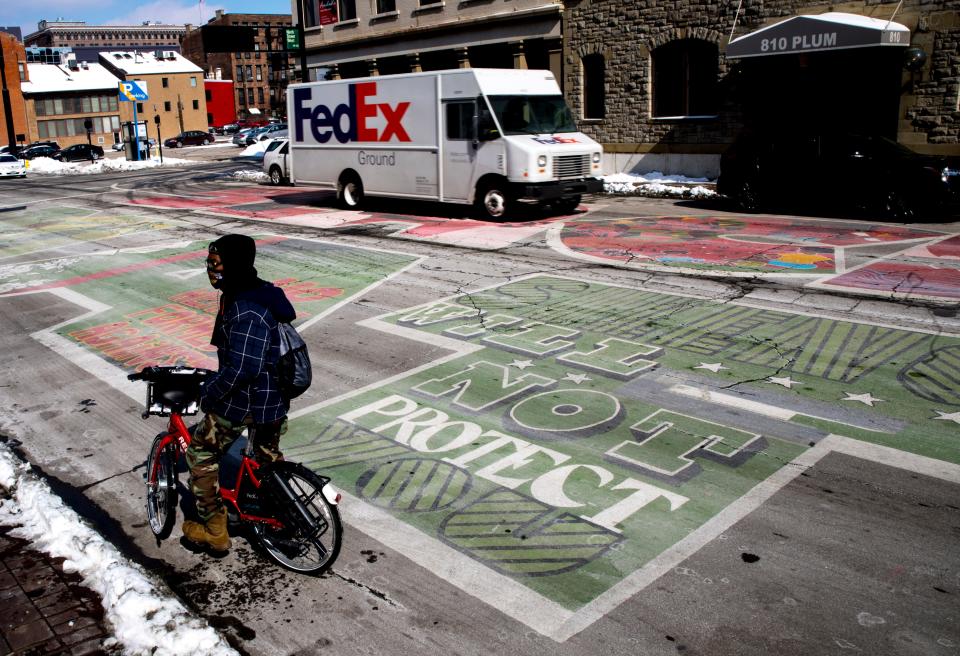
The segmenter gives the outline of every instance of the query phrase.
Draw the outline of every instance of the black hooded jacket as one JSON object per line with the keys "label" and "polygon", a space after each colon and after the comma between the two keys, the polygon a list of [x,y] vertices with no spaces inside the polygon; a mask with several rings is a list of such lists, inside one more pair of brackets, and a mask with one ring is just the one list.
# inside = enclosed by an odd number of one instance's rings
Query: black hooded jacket
{"label": "black hooded jacket", "polygon": [[253,240],[241,235],[229,235],[211,243],[211,253],[218,252],[223,263],[223,275],[218,286],[222,293],[211,342],[217,349],[219,368],[204,384],[201,401],[201,409],[240,423],[249,414],[257,424],[272,422],[286,415],[289,405],[280,394],[276,369],[279,358],[279,341],[278,322],[292,322],[296,315],[294,309],[280,288],[258,278],[252,265],[255,252]]}

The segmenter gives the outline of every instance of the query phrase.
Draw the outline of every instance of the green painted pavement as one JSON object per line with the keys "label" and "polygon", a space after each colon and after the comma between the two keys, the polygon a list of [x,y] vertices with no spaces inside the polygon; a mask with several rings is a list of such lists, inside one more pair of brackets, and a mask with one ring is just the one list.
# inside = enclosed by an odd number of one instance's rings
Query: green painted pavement
{"label": "green painted pavement", "polygon": [[389,315],[372,324],[399,337],[458,346],[462,354],[342,399],[295,420],[284,446],[288,455],[334,477],[340,487],[487,567],[574,611],[582,607],[677,543],[832,432],[955,463],[960,462],[960,367],[960,340],[929,334],[549,277],[539,276]]}

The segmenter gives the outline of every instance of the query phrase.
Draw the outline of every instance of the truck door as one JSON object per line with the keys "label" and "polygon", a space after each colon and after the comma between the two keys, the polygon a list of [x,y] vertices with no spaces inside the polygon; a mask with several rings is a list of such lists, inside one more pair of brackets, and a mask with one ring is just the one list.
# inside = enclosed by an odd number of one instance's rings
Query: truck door
{"label": "truck door", "polygon": [[477,153],[474,131],[474,117],[476,113],[476,102],[472,100],[443,102],[443,115],[444,119],[442,153],[443,191],[444,201],[466,201],[472,189]]}

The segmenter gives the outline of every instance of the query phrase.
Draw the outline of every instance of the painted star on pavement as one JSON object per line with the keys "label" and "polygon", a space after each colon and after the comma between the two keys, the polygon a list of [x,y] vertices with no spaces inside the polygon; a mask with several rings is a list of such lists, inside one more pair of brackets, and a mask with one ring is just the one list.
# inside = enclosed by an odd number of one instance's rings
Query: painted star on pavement
{"label": "painted star on pavement", "polygon": [[584,374],[576,374],[568,372],[562,380],[568,380],[576,383],[581,384],[586,381],[592,380],[590,377]]}
{"label": "painted star on pavement", "polygon": [[774,384],[780,385],[789,389],[795,384],[799,384],[799,381],[795,381],[789,377],[769,377],[766,382]]}
{"label": "painted star on pavement", "polygon": [[875,402],[883,401],[884,400],[872,396],[870,393],[854,394],[845,391],[846,397],[841,401],[856,401],[872,407]]}
{"label": "painted star on pavement", "polygon": [[534,366],[531,360],[515,360],[509,364],[522,370],[528,367]]}
{"label": "painted star on pavement", "polygon": [[729,369],[726,367],[722,366],[722,363],[707,363],[701,362],[698,366],[692,367],[695,369],[704,369],[709,370],[715,373],[722,369]]}
{"label": "painted star on pavement", "polygon": [[948,413],[937,410],[936,412],[939,416],[933,419],[939,420],[943,420],[952,421],[960,425],[960,412]]}

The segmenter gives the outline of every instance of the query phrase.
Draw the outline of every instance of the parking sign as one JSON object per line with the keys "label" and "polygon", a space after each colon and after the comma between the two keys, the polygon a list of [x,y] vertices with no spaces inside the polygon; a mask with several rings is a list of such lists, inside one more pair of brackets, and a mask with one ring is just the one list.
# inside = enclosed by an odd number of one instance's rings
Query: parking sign
{"label": "parking sign", "polygon": [[141,102],[148,99],[147,84],[145,81],[124,81],[119,83],[119,99],[122,101],[137,102]]}

